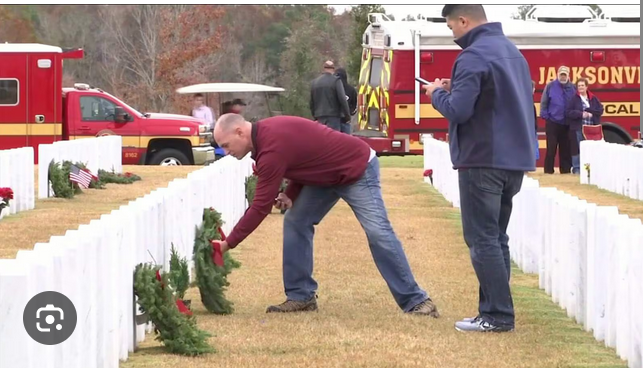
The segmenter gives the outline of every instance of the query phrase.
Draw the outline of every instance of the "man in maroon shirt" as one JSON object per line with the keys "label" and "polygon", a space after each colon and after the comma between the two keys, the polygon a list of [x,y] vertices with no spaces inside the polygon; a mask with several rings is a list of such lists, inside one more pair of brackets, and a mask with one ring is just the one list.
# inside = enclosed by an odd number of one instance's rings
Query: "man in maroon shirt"
{"label": "man in maroon shirt", "polygon": [[[359,138],[339,132],[307,119],[291,116],[280,116],[265,119],[256,123],[247,122],[241,115],[225,114],[216,122],[214,133],[215,140],[228,154],[242,160],[250,151],[256,164],[258,179],[253,203],[221,246],[223,252],[235,247],[257,228],[274,206],[280,209],[287,209],[284,217],[283,252],[283,277],[287,300],[281,304],[268,307],[267,312],[317,311],[316,292],[318,283],[312,278],[313,262],[313,240],[314,228],[341,198],[349,204],[365,231],[375,263],[399,306],[404,312],[439,317],[437,308],[424,290],[416,283],[401,244],[390,224],[382,197],[380,185],[379,161],[372,149]],[[287,178],[290,182],[284,193],[279,193],[282,178]]]}

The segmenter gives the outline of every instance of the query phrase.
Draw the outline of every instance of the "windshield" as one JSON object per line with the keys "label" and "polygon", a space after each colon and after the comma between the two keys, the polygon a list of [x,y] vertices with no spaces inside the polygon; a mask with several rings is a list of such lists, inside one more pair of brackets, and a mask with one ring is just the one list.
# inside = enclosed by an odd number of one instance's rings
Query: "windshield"
{"label": "windshield", "polygon": [[126,103],[118,98],[106,92],[103,92],[106,94],[110,96],[116,101],[117,101],[120,106],[126,109],[128,109],[138,116],[141,117],[145,115],[142,113],[130,106]]}

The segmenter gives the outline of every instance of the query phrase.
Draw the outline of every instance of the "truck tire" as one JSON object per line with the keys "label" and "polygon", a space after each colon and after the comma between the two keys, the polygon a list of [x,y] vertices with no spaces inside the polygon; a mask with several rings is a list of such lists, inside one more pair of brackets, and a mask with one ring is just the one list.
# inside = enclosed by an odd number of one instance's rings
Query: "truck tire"
{"label": "truck tire", "polygon": [[154,154],[150,161],[150,165],[173,166],[190,165],[190,161],[186,155],[180,151],[175,149],[171,149],[163,149]]}

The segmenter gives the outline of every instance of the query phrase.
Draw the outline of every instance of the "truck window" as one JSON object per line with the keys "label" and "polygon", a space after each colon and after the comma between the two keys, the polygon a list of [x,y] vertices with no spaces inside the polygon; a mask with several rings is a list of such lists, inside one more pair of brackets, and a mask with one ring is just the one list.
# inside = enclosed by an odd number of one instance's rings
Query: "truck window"
{"label": "truck window", "polygon": [[115,121],[115,104],[106,98],[94,96],[82,96],[80,99],[80,105],[82,121],[93,121],[98,122],[111,121]]}
{"label": "truck window", "polygon": [[13,106],[18,105],[19,99],[19,83],[17,79],[10,79],[6,78],[4,79],[0,79],[0,106]]}

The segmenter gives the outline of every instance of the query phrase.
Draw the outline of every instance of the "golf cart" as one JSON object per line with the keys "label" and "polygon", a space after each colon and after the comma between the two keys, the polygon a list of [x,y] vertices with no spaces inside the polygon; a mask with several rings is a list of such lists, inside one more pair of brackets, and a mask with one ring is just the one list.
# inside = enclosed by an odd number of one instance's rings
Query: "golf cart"
{"label": "golf cart", "polygon": [[[243,114],[248,121],[256,121],[262,118],[281,115],[283,110],[279,96],[279,92],[286,91],[282,88],[269,86],[260,84],[242,83],[203,83],[182,87],[176,90],[178,94],[195,94],[200,93],[204,95],[206,106],[212,107],[208,101],[208,97],[210,93],[219,93],[219,105],[217,111],[219,112],[223,111],[225,101],[233,101],[239,94],[264,93],[266,113],[256,116],[250,117],[245,113]],[[215,147],[215,152],[216,160],[226,155],[222,148]],[[278,106],[278,110],[273,108]]]}

